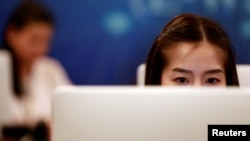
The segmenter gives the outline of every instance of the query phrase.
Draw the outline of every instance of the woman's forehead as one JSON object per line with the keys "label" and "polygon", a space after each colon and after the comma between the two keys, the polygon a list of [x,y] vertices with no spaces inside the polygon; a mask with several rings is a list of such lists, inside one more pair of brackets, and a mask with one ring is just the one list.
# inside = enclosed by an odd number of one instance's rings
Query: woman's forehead
{"label": "woman's forehead", "polygon": [[167,64],[173,66],[193,67],[196,66],[208,66],[212,67],[212,66],[221,68],[223,65],[223,56],[221,55],[221,51],[217,49],[218,47],[214,45],[207,42],[189,43],[191,42],[182,42],[178,43],[169,48],[170,49],[165,50],[165,54],[167,58],[168,62]]}

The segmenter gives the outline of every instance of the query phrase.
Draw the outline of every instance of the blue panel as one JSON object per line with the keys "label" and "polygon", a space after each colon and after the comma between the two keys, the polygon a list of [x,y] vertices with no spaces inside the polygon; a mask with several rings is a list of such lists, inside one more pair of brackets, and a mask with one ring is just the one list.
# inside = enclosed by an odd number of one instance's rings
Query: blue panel
{"label": "blue panel", "polygon": [[[51,8],[56,18],[57,23],[55,36],[53,42],[51,52],[49,55],[58,59],[63,64],[71,79],[76,84],[99,84],[103,85],[116,84],[135,84],[137,66],[145,61],[148,52],[154,39],[166,23],[177,14],[189,12],[195,13],[212,18],[222,25],[231,39],[237,54],[238,63],[250,64],[250,7],[250,0],[244,0],[178,0],[107,0],[103,1],[97,0],[41,0],[39,1]],[[5,21],[11,9],[17,4],[18,0],[4,1],[0,1],[0,21]],[[5,22],[0,22],[1,30]]]}

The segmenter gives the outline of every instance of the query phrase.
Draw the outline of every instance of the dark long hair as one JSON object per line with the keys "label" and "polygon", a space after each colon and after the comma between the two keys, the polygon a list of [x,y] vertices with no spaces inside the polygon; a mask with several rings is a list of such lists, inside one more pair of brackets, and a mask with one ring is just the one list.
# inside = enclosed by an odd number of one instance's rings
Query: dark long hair
{"label": "dark long hair", "polygon": [[17,58],[11,46],[7,41],[6,37],[6,33],[9,26],[13,26],[16,30],[20,30],[24,28],[26,26],[31,23],[41,22],[46,23],[53,25],[54,21],[52,16],[49,10],[42,5],[33,1],[30,1],[26,0],[17,5],[10,15],[6,22],[3,34],[3,49],[5,49],[9,51],[12,57],[13,83],[13,90],[14,94],[18,97],[22,97],[22,96],[24,92],[19,75],[18,74],[18,67]]}
{"label": "dark long hair", "polygon": [[227,35],[221,27],[213,21],[209,19],[193,14],[187,13],[188,14],[183,14],[176,17],[172,20],[164,27],[162,32],[158,35],[154,41],[151,49],[148,55],[146,62],[146,72],[145,85],[161,85],[161,78],[164,67],[168,65],[168,58],[164,52],[164,51],[168,49],[172,44],[185,41],[186,42],[199,42],[205,40],[212,44],[218,46],[223,52],[224,60],[224,68],[226,71],[226,86],[239,86],[238,76],[237,74],[236,65],[235,52],[231,43]]}

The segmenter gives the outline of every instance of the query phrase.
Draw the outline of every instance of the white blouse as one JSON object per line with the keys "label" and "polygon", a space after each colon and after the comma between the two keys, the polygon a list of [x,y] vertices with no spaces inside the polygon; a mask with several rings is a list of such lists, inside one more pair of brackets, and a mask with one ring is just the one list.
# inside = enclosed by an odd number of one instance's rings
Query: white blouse
{"label": "white blouse", "polygon": [[9,120],[6,124],[10,125],[15,124],[35,125],[38,121],[43,120],[48,121],[46,122],[51,122],[52,110],[52,98],[54,89],[59,86],[72,84],[71,83],[66,74],[63,68],[60,63],[53,59],[48,57],[44,57],[37,60],[34,64],[32,69],[31,74],[24,82],[24,86],[26,90],[25,96],[21,99],[17,98],[13,95],[12,97],[11,104],[12,105]]}

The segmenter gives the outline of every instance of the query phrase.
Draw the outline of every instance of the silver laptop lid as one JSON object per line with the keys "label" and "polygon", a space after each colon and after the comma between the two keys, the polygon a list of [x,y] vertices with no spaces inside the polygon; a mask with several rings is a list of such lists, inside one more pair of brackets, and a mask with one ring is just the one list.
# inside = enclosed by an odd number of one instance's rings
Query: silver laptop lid
{"label": "silver laptop lid", "polygon": [[146,88],[136,87],[61,87],[56,92],[53,102],[53,135],[54,141],[67,141],[71,140],[78,141],[153,141],[181,141],[185,140],[200,141],[207,141],[208,135],[208,125],[213,124],[250,124],[250,89],[228,88],[229,89],[220,88],[186,88],[188,87],[178,88],[150,87]]}
{"label": "silver laptop lid", "polygon": [[10,55],[7,51],[3,50],[0,50],[0,125],[4,122],[8,120],[10,118],[9,115],[10,109],[10,105],[11,89],[12,84],[11,69],[11,59]]}

